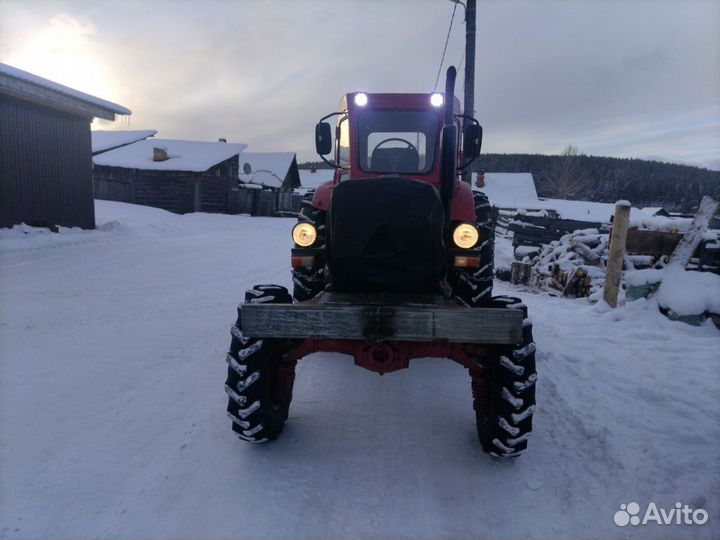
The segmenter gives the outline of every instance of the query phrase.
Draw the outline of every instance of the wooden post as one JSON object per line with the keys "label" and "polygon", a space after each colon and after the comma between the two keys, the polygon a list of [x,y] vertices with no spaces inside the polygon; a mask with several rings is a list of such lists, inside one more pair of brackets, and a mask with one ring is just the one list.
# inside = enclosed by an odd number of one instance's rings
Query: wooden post
{"label": "wooden post", "polygon": [[[464,98],[463,114],[474,118],[475,55],[476,43],[476,0],[466,0],[465,7],[466,36],[465,57]],[[467,183],[471,183],[472,165],[470,165],[462,172],[462,180]],[[463,133],[471,121],[467,119],[463,119]]]}
{"label": "wooden post", "polygon": [[627,201],[617,201],[615,207],[611,240],[610,242],[603,297],[606,302],[613,308],[617,307],[617,303],[622,273],[631,204]]}

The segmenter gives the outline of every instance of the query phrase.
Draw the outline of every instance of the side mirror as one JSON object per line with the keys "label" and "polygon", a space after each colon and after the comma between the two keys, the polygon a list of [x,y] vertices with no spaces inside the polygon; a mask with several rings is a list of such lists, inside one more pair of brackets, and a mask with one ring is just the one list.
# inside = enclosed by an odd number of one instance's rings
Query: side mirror
{"label": "side mirror", "polygon": [[481,125],[473,123],[466,126],[463,136],[463,158],[466,160],[472,160],[479,156],[481,148],[483,131]]}
{"label": "side mirror", "polygon": [[318,154],[322,156],[330,154],[332,151],[332,132],[331,125],[327,122],[321,122],[316,125],[315,135],[316,149]]}

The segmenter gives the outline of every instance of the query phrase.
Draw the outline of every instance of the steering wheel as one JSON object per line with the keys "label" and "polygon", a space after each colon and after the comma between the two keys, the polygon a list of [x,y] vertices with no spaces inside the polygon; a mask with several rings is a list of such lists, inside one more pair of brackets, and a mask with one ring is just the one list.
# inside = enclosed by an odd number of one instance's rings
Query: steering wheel
{"label": "steering wheel", "polygon": [[[411,149],[415,151],[415,153],[419,155],[419,153],[415,145],[405,139],[397,137],[393,137],[382,140],[373,148],[373,154],[379,148],[386,143],[395,141],[407,144],[407,149]],[[392,161],[391,171],[397,172],[399,165],[399,158],[395,157]]]}
{"label": "steering wheel", "polygon": [[418,151],[415,145],[405,139],[397,137],[390,137],[392,138],[387,138],[381,141],[374,147],[373,152],[379,148],[382,145],[389,142],[396,141],[405,143],[408,147],[418,152]]}

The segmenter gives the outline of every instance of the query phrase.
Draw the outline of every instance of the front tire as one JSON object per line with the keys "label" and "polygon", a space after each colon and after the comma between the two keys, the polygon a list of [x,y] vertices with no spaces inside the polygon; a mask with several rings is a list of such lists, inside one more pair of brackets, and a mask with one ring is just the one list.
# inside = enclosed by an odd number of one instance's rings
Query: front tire
{"label": "front tire", "polygon": [[504,346],[499,348],[497,358],[482,370],[471,374],[473,385],[474,402],[478,435],[484,451],[497,457],[506,458],[517,456],[526,449],[536,405],[535,394],[535,386],[537,378],[535,358],[535,345],[532,335],[532,325],[527,316],[527,308],[518,298],[506,297],[497,297],[492,300],[493,307],[512,309],[521,309],[524,315],[522,343],[516,346]]}
{"label": "front tire", "polygon": [[[227,414],[232,421],[232,430],[243,440],[255,443],[260,443],[275,439],[282,431],[287,418],[293,390],[296,362],[287,360],[279,349],[277,340],[244,337],[240,328],[240,309],[238,309],[238,320],[231,329],[232,338],[229,352],[226,357],[228,368],[225,391],[228,396]],[[292,299],[286,288],[274,285],[259,285],[246,292],[245,303],[291,303]]]}

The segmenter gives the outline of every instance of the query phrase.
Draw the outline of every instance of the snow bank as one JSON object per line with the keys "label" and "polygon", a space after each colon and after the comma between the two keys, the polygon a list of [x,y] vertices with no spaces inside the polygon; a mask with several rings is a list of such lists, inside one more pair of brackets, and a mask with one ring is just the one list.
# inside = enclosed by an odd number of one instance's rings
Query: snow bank
{"label": "snow bank", "polygon": [[682,316],[699,315],[707,312],[711,313],[720,314],[720,276],[709,272],[702,272],[686,271],[682,269],[668,268],[663,274],[662,281],[656,296],[657,302],[661,307],[672,310],[676,314]]}
{"label": "snow bank", "polygon": [[78,228],[58,227],[59,231],[55,233],[46,228],[32,227],[22,223],[11,228],[0,228],[0,254],[8,254],[16,252],[74,245],[98,241],[112,237],[153,235],[172,233],[193,233],[217,227],[220,223],[235,223],[239,217],[222,214],[213,214],[195,213],[180,215],[157,208],[113,201],[95,200],[96,230],[85,230]]}
{"label": "snow bank", "polygon": [[640,270],[626,272],[623,277],[624,283],[629,287],[637,287],[652,284],[659,283],[662,279],[664,272],[662,269],[656,269],[649,268]]}

